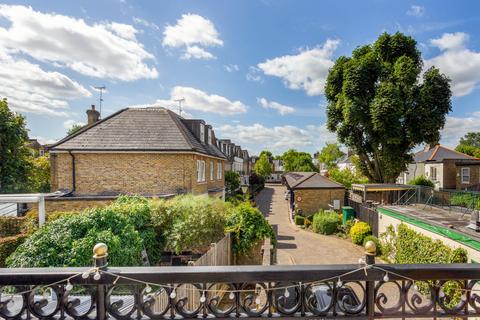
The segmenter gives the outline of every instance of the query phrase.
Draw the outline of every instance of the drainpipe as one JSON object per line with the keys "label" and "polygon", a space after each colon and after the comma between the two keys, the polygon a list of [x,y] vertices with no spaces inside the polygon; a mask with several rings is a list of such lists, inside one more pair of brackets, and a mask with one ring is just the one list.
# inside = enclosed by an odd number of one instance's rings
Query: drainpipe
{"label": "drainpipe", "polygon": [[70,149],[68,152],[70,155],[72,159],[72,190],[67,194],[70,195],[76,190],[76,181],[75,164],[75,158],[74,153],[73,155]]}

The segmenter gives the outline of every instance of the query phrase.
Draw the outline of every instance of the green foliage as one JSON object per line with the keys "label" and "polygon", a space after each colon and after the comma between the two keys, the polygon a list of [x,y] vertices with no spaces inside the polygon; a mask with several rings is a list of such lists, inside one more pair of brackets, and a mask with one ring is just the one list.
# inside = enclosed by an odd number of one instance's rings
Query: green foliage
{"label": "green foliage", "polygon": [[468,132],[464,137],[460,138],[460,145],[466,145],[478,148],[480,148],[480,132]]}
{"label": "green foliage", "polygon": [[313,163],[312,157],[309,153],[303,152],[299,152],[293,149],[290,149],[282,155],[283,167],[285,172],[315,172],[319,170]]}
{"label": "green foliage", "polygon": [[446,120],[446,115],[451,109],[451,92],[448,78],[433,67],[422,73],[422,64],[421,53],[417,50],[415,40],[411,37],[398,33],[392,35],[384,33],[372,44],[356,48],[350,57],[340,57],[329,71],[325,88],[325,94],[328,102],[327,113],[327,128],[336,133],[339,142],[347,146],[359,156],[361,173],[373,182],[393,182],[411,161],[411,152],[416,145],[426,142],[431,143],[437,142]]}
{"label": "green foliage", "polygon": [[260,157],[265,154],[268,157],[269,161],[273,159],[273,157],[272,152],[268,151],[269,150],[264,150],[259,154],[259,158]]}
{"label": "green foliage", "polygon": [[413,179],[408,183],[411,185],[415,185],[431,187],[433,188],[434,187],[434,183],[423,175],[422,175]]}
{"label": "green foliage", "polygon": [[31,159],[31,169],[30,173],[28,177],[27,188],[29,192],[50,192],[50,163],[48,155],[44,155]]}
{"label": "green foliage", "polygon": [[27,147],[28,141],[28,133],[26,126],[25,118],[19,114],[10,111],[6,99],[0,101],[0,193],[4,193],[23,192],[28,191],[28,179],[32,164],[31,160],[33,156],[31,150]]}
{"label": "green foliage", "polygon": [[471,145],[461,144],[460,144],[454,149],[457,151],[474,157],[479,158],[480,158],[480,147],[476,147]]}
{"label": "green foliage", "polygon": [[388,262],[392,262],[394,260],[395,252],[395,247],[396,235],[394,227],[391,225],[387,226],[386,231],[381,234],[380,235],[380,240],[382,248],[382,259]]}
{"label": "green foliage", "polygon": [[368,183],[368,179],[365,177],[347,168],[342,169],[334,168],[335,169],[331,169],[328,173],[328,176],[330,179],[343,185],[347,188],[351,188],[352,183],[353,184],[359,184]]}
{"label": "green foliage", "polygon": [[305,217],[304,217],[300,215],[295,215],[294,220],[295,224],[301,226],[303,226],[305,223]]}
{"label": "green foliage", "polygon": [[371,235],[372,231],[370,226],[365,222],[359,221],[358,221],[351,227],[350,232],[350,236],[353,243],[359,245],[363,244],[364,239],[369,235]]}
{"label": "green foliage", "polygon": [[272,244],[275,245],[276,241],[274,232],[272,228],[261,212],[257,209],[252,207],[249,203],[244,203],[231,209],[228,215],[225,232],[233,232],[234,243],[233,248],[236,253],[246,253],[259,242],[269,237],[272,241]]}
{"label": "green foliage", "polygon": [[230,171],[225,171],[225,184],[226,192],[231,195],[233,195],[240,186],[241,181],[240,176],[238,172]]}
{"label": "green foliage", "polygon": [[221,239],[224,235],[224,229],[227,217],[227,212],[232,205],[221,200],[203,196],[183,195],[167,200],[157,200],[153,202],[152,209],[152,222],[157,234],[163,234],[163,240],[166,250],[170,250],[179,253],[186,250],[200,250]]}
{"label": "green foliage", "polygon": [[312,223],[312,227],[313,231],[322,234],[326,235],[330,235],[336,233],[339,229],[340,225],[342,224],[342,220],[339,214],[329,211],[321,211],[314,215]]}
{"label": "green foliage", "polygon": [[467,252],[462,248],[452,249],[439,240],[434,240],[415,231],[409,228],[404,224],[400,224],[397,230],[395,242],[395,263],[406,264],[427,264],[431,263],[433,264],[440,263],[444,264],[455,263],[465,263],[468,261],[467,256]]}
{"label": "green foliage", "polygon": [[23,217],[8,217],[0,216],[0,238],[12,236],[22,233],[23,225],[23,224],[25,220]]}
{"label": "green foliage", "polygon": [[383,251],[382,249],[382,245],[379,239],[376,237],[372,235],[369,235],[365,237],[363,241],[363,245],[365,246],[365,245],[368,241],[372,241],[375,243],[376,249],[376,254],[377,256],[381,256]]}
{"label": "green foliage", "polygon": [[77,132],[83,128],[84,126],[85,125],[77,124],[73,124],[67,131],[67,136],[71,135]]}
{"label": "green foliage", "polygon": [[256,174],[264,179],[269,176],[272,172],[273,169],[268,156],[266,153],[263,153],[256,162],[254,166],[254,171]]}
{"label": "green foliage", "polygon": [[81,214],[68,214],[47,224],[32,234],[7,260],[7,266],[12,267],[61,267],[65,266],[74,267],[91,265],[92,247],[99,242],[105,242],[109,248],[109,263],[114,266],[133,266],[141,264],[141,253],[144,244],[138,232],[128,218],[123,215],[110,210],[94,209]]}
{"label": "green foliage", "polygon": [[326,166],[326,169],[329,170],[337,167],[337,163],[339,159],[345,155],[340,149],[340,147],[338,143],[326,143],[326,146],[322,148],[318,156],[318,161]]}
{"label": "green foliage", "polygon": [[450,203],[451,205],[460,206],[468,208],[471,208],[480,209],[480,194],[476,194],[463,192],[460,192],[450,197]]}
{"label": "green foliage", "polygon": [[18,246],[24,242],[27,236],[24,234],[18,234],[18,235],[0,238],[0,268],[5,268],[6,266],[6,259],[16,250]]}

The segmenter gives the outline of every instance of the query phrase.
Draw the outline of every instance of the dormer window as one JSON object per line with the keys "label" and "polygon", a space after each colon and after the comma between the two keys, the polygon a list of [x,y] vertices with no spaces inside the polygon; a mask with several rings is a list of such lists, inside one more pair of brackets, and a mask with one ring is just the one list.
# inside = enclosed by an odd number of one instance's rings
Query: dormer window
{"label": "dormer window", "polygon": [[208,144],[212,144],[212,132],[211,128],[208,128],[207,142]]}
{"label": "dormer window", "polygon": [[205,141],[205,128],[204,124],[200,124],[200,140],[203,144]]}

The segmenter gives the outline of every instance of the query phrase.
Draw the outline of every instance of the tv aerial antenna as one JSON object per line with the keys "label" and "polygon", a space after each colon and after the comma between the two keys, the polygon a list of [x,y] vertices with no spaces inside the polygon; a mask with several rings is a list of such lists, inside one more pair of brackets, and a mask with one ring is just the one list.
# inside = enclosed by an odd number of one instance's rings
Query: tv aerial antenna
{"label": "tv aerial antenna", "polygon": [[102,106],[103,98],[103,91],[106,90],[106,86],[104,85],[100,86],[95,86],[94,88],[99,91],[99,111],[101,117]]}
{"label": "tv aerial antenna", "polygon": [[182,111],[182,103],[186,101],[186,99],[184,98],[181,98],[173,100],[178,103],[179,116],[180,115],[181,117]]}

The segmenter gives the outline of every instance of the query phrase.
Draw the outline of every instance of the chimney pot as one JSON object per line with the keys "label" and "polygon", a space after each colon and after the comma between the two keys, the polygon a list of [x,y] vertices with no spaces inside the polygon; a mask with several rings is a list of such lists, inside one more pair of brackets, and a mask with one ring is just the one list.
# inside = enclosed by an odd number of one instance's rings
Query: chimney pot
{"label": "chimney pot", "polygon": [[95,104],[92,104],[91,106],[91,110],[95,110]]}

